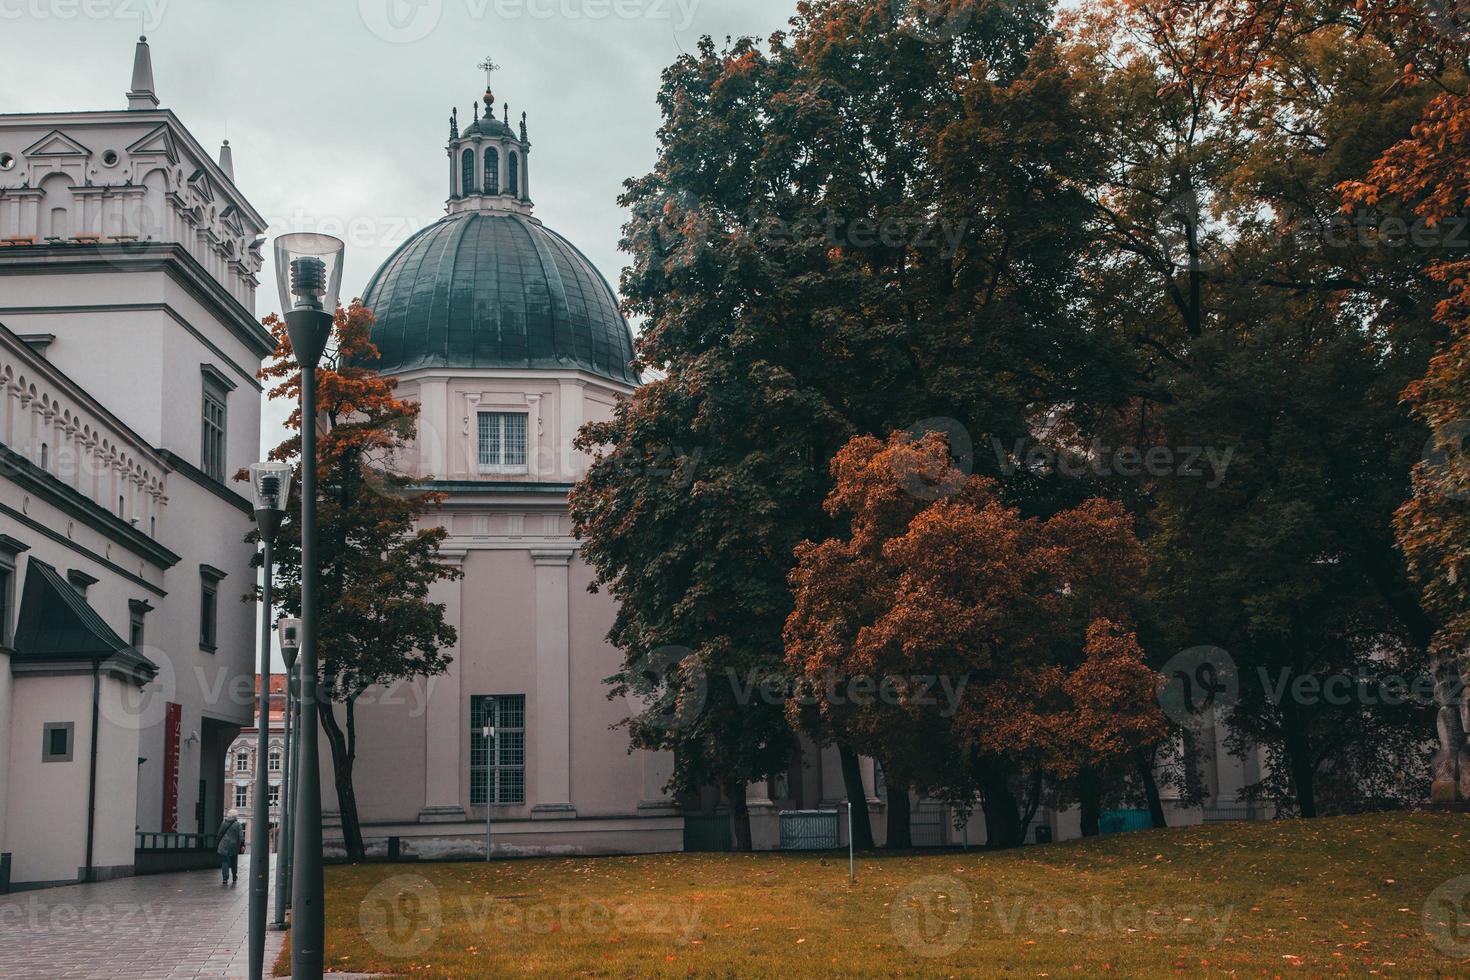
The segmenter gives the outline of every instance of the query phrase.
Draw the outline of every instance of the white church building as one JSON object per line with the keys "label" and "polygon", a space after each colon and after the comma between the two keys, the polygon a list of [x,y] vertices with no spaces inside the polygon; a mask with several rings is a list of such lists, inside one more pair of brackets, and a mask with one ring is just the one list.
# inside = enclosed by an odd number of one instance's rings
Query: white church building
{"label": "white church building", "polygon": [[[586,592],[593,574],[579,558],[567,511],[567,495],[586,463],[571,443],[582,423],[610,417],[615,401],[634,390],[632,337],[611,287],[585,256],[534,215],[527,122],[498,118],[488,90],[484,117],[450,125],[448,214],[406,241],[373,276],[363,298],[376,317],[372,338],[382,357],[375,367],[400,379],[399,395],[421,404],[417,447],[404,468],[448,498],[436,517],[449,532],[440,554],[461,568],[465,577],[436,587],[460,639],[447,674],[422,682],[420,697],[380,698],[358,709],[355,793],[370,848],[397,836],[406,854],[481,853],[486,816],[492,817],[496,853],[677,850],[682,846],[682,820],[664,790],[672,760],[662,753],[628,752],[626,735],[612,727],[629,714],[625,705],[607,700],[604,679],[616,669],[620,655],[604,639],[614,617],[611,598]],[[322,780],[328,819],[335,804],[330,777]]]}
{"label": "white church building", "polygon": [[125,107],[112,110],[0,114],[0,855],[0,886],[25,887],[131,874],[143,860],[206,852],[227,801],[224,776],[226,748],[250,717],[256,610],[239,599],[254,583],[251,506],[230,477],[258,454],[261,389],[254,372],[274,345],[253,311],[264,221],[234,184],[228,146],[212,157],[155,95],[148,44],[140,39]]}

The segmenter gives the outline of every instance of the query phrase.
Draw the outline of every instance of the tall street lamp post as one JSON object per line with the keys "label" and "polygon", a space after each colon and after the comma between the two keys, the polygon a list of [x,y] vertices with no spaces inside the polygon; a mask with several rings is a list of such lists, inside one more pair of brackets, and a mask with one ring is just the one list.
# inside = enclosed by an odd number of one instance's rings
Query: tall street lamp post
{"label": "tall street lamp post", "polygon": [[280,815],[276,858],[274,918],[271,927],[274,931],[287,929],[286,917],[287,895],[289,887],[289,857],[292,833],[291,816],[295,803],[295,786],[293,782],[297,768],[293,755],[293,715],[295,711],[295,667],[300,644],[300,620],[283,618],[279,622],[280,647],[286,667],[286,681],[284,723],[284,769],[281,782],[283,790],[280,796]]}
{"label": "tall street lamp post", "polygon": [[300,772],[295,821],[295,844],[301,855],[293,874],[292,976],[298,980],[321,980],[324,966],[324,927],[320,766],[318,739],[318,652],[316,488],[316,372],[330,337],[340,289],[344,244],[338,239],[320,234],[302,233],[278,237],[274,251],[278,285],[289,337],[301,374],[301,620],[302,715],[299,732]]}
{"label": "tall street lamp post", "polygon": [[273,546],[285,511],[292,471],[286,464],[266,462],[249,467],[254,498],[254,514],[263,548],[263,580],[261,596],[260,652],[258,692],[258,721],[255,788],[250,852],[249,939],[249,974],[252,980],[260,980],[263,974],[264,940],[268,893],[268,785],[269,718],[271,663]]}

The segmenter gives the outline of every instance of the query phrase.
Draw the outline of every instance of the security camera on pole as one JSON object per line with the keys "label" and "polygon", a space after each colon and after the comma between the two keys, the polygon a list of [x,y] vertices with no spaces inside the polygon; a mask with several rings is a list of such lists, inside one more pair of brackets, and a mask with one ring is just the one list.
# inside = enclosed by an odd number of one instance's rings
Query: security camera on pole
{"label": "security camera on pole", "polygon": [[324,968],[324,928],[320,766],[317,730],[319,726],[316,491],[316,372],[331,336],[342,276],[344,243],[330,236],[302,232],[277,238],[274,251],[278,285],[289,337],[301,374],[301,629],[302,713],[299,733],[300,773],[295,822],[295,845],[301,857],[294,871],[292,944],[292,976],[298,980],[321,980]]}
{"label": "security camera on pole", "polygon": [[258,721],[254,802],[249,865],[250,882],[248,932],[249,944],[249,974],[252,980],[259,980],[263,975],[264,943],[268,894],[268,768],[265,763],[268,754],[271,650],[273,547],[286,508],[291,480],[291,468],[283,463],[263,462],[250,467],[251,485],[254,498],[254,514],[263,548],[258,696]]}

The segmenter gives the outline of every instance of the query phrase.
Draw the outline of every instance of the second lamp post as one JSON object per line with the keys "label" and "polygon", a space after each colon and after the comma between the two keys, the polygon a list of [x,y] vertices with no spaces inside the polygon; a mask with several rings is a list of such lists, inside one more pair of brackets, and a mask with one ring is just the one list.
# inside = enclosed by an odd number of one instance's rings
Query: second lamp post
{"label": "second lamp post", "polygon": [[284,463],[263,462],[250,467],[256,523],[263,548],[263,572],[258,691],[258,718],[254,805],[250,842],[249,879],[249,974],[252,980],[259,980],[263,975],[264,941],[267,908],[269,835],[268,749],[271,688],[272,594],[273,547],[287,505],[292,469]]}

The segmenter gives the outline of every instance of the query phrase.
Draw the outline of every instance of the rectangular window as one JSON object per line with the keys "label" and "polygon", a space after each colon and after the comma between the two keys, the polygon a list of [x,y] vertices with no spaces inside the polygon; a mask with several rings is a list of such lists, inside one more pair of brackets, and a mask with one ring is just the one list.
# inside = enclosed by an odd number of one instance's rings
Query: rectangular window
{"label": "rectangular window", "polygon": [[64,723],[44,723],[43,728],[43,762],[68,762],[73,760],[73,748],[74,722]]}
{"label": "rectangular window", "polygon": [[248,753],[244,751],[239,751],[235,757],[235,770],[238,772],[249,772],[249,757]]}
{"label": "rectangular window", "polygon": [[270,785],[268,788],[268,808],[275,809],[279,807],[280,801],[280,785]]}
{"label": "rectangular window", "polygon": [[268,760],[268,772],[277,772],[281,771],[282,765],[282,753],[278,750],[273,750],[269,753]]}
{"label": "rectangular window", "polygon": [[[526,708],[524,695],[489,695],[471,697],[471,806],[523,804],[525,800]],[[485,730],[487,726],[494,729],[494,737],[487,737]]]}
{"label": "rectangular window", "polygon": [[236,808],[245,808],[249,806],[248,795],[248,785],[236,785],[234,788],[234,802],[233,806]]}
{"label": "rectangular window", "polygon": [[200,625],[200,647],[213,653],[217,646],[218,581],[208,576],[202,576],[201,582]]}
{"label": "rectangular window", "polygon": [[223,482],[225,475],[225,447],[226,417],[225,391],[206,376],[203,386],[201,469],[207,477]]}
{"label": "rectangular window", "polygon": [[481,472],[524,472],[527,465],[527,415],[522,413],[482,412],[478,414],[478,461]]}
{"label": "rectangular window", "polygon": [[135,649],[141,648],[144,643],[144,615],[142,611],[134,609],[130,612],[129,645]]}
{"label": "rectangular window", "polygon": [[14,565],[0,558],[0,646],[9,646],[11,641],[11,623],[13,616],[13,602],[15,571]]}

